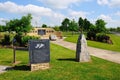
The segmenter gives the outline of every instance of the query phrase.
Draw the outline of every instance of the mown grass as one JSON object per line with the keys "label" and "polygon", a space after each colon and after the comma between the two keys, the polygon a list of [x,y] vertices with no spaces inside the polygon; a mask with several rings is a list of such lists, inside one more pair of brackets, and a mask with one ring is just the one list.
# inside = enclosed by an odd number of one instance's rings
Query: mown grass
{"label": "mown grass", "polygon": [[[98,58],[92,56],[91,58],[91,62],[83,63],[79,63],[75,61],[75,51],[70,50],[54,44],[51,44],[51,49],[50,47],[51,53],[51,58],[50,65],[50,69],[46,70],[30,72],[31,71],[26,71],[24,68],[27,63],[28,65],[28,52],[26,51],[17,51],[16,56],[17,56],[17,60],[22,62],[19,64],[15,66],[17,66],[16,70],[9,70],[8,72],[1,74],[0,75],[0,80],[120,80],[120,64],[115,63],[111,62]],[[0,65],[11,65],[13,53],[12,54],[12,49],[0,49]]]}
{"label": "mown grass", "polygon": [[[113,44],[109,44],[100,42],[87,40],[88,47],[89,46],[99,48],[109,50],[116,51],[120,52],[120,41],[119,43],[120,39],[120,36],[119,36],[112,34],[108,34],[111,38],[111,39],[113,42]],[[76,43],[78,38],[78,35],[74,35],[76,36],[70,36],[66,38],[65,37],[65,41]]]}

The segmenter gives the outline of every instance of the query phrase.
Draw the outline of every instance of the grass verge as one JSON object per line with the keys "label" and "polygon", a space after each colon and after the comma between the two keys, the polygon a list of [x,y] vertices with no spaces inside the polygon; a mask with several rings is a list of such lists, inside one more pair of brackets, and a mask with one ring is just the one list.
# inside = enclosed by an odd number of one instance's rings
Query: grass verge
{"label": "grass verge", "polygon": [[[120,41],[119,43],[120,39],[120,36],[119,36],[112,34],[108,34],[111,38],[112,42],[113,40],[113,44],[114,45],[110,44],[99,42],[87,40],[88,46],[95,47],[95,48],[99,48],[109,50],[120,52]],[[66,38],[65,37],[65,41],[76,43],[78,38],[78,35],[74,35],[76,36],[70,36]]]}
{"label": "grass verge", "polygon": [[[92,61],[88,63],[81,63],[75,62],[75,51],[70,50],[60,46],[53,44],[51,44],[51,56],[50,69],[41,71],[37,71],[31,72],[24,69],[26,64],[28,64],[28,52],[26,51],[17,51],[17,55],[16,53],[17,59],[19,61],[21,61],[21,63],[17,65],[15,66],[17,66],[15,70],[9,70],[8,72],[1,74],[0,75],[0,80],[120,80],[120,64],[118,64],[111,62],[98,58],[92,56]],[[13,54],[12,51],[12,49],[0,49],[0,65],[12,65],[11,63]]]}

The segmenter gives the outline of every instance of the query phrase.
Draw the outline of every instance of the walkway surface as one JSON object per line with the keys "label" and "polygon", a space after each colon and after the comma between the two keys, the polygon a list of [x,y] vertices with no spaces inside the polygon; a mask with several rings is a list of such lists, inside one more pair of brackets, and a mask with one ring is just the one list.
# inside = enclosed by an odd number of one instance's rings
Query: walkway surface
{"label": "walkway surface", "polygon": [[[120,65],[120,53],[118,52],[111,51],[107,50],[100,49],[91,47],[88,47],[88,53],[89,51],[90,55],[95,56],[100,58],[105,59],[109,61],[116,62],[114,63],[119,63]],[[63,41],[63,39],[59,39],[55,41],[51,41],[52,43],[57,44],[72,50],[76,50],[76,44],[74,43]]]}
{"label": "walkway surface", "polygon": [[0,65],[0,74],[7,71],[5,70],[10,67],[8,66],[4,66]]}

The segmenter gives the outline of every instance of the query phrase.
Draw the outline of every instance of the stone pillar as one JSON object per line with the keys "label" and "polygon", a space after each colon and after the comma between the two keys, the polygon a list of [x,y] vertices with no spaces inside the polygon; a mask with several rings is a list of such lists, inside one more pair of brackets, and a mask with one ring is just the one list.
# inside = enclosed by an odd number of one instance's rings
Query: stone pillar
{"label": "stone pillar", "polygon": [[89,62],[90,60],[90,56],[87,49],[87,42],[85,37],[84,34],[80,34],[80,35],[77,42],[76,53],[76,61],[79,62]]}

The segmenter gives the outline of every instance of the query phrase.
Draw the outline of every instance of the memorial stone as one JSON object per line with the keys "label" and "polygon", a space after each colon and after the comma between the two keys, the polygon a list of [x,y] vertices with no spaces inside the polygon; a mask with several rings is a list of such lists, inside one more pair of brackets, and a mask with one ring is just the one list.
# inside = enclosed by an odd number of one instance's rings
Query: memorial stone
{"label": "memorial stone", "polygon": [[29,43],[29,54],[31,67],[32,71],[34,70],[41,69],[45,69],[45,67],[48,68],[49,67],[50,57],[50,50],[49,39],[43,39],[41,40],[30,40]]}
{"label": "memorial stone", "polygon": [[90,60],[90,56],[87,49],[87,42],[85,36],[82,34],[80,34],[80,35],[77,42],[76,53],[76,61],[79,62],[89,62]]}

